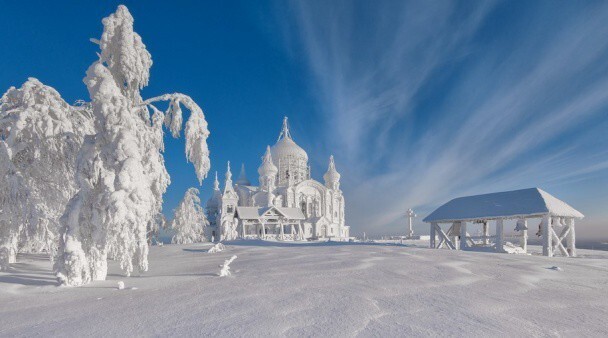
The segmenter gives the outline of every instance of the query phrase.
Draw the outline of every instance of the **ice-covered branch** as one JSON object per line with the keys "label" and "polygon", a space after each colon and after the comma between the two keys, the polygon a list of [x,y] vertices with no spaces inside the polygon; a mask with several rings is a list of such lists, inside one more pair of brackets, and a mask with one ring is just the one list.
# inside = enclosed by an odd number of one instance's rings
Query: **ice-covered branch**
{"label": "ice-covered branch", "polygon": [[221,277],[231,276],[230,268],[230,264],[238,257],[235,255],[234,255],[229,259],[225,260],[224,264],[222,266],[221,264],[221,269],[219,275]]}
{"label": "ice-covered branch", "polygon": [[207,144],[207,139],[209,135],[208,125],[205,119],[203,111],[197,103],[189,96],[179,93],[167,94],[148,99],[142,103],[152,108],[155,113],[159,110],[152,104],[158,102],[169,101],[169,106],[164,115],[164,124],[170,130],[173,137],[179,137],[183,122],[181,104],[190,111],[190,116],[186,124],[185,132],[186,144],[186,157],[189,162],[193,163],[199,183],[202,184],[202,180],[207,177],[210,167],[209,151]]}

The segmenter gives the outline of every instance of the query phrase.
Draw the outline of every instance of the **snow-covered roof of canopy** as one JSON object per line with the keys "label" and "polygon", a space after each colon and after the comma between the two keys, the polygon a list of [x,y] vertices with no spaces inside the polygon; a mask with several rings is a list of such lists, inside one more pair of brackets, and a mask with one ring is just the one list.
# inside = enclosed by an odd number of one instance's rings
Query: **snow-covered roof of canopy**
{"label": "snow-covered roof of canopy", "polygon": [[505,218],[513,218],[535,216],[549,214],[553,216],[564,217],[583,218],[584,215],[569,205],[546,192],[538,188],[525,189],[456,198],[438,208],[423,220],[425,222],[445,222],[482,220]]}

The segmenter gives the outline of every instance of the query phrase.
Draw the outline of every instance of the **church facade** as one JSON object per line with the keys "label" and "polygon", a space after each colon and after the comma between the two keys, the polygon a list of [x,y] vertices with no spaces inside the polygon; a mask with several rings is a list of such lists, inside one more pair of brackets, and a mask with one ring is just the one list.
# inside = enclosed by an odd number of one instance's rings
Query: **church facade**
{"label": "church facade", "polygon": [[282,129],[275,145],[267,147],[258,171],[258,185],[253,185],[248,179],[243,165],[237,180],[233,183],[230,162],[228,165],[223,189],[221,189],[216,172],[213,194],[207,202],[206,209],[209,225],[209,236],[216,240],[231,240],[239,238],[251,238],[289,240],[305,240],[330,238],[344,240],[349,237],[349,228],[346,224],[344,214],[345,202],[340,186],[340,176],[335,167],[333,156],[329,159],[328,171],[324,174],[324,184],[312,179],[307,153],[293,141],[290,131],[287,118],[284,118]]}

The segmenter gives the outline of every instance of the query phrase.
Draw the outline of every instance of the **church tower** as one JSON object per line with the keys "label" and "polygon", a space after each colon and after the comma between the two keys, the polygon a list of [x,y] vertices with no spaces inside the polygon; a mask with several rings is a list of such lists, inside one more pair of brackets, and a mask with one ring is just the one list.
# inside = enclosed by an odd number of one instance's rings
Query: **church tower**
{"label": "church tower", "polygon": [[277,167],[273,163],[272,158],[271,151],[269,146],[267,146],[266,152],[262,159],[262,163],[258,169],[260,186],[260,190],[266,193],[266,206],[270,206],[273,205],[275,196],[273,192],[275,189],[276,176],[278,171]]}
{"label": "church tower", "polygon": [[[213,228],[217,227],[217,219],[220,212],[219,208],[221,201],[222,196],[219,185],[218,177],[216,171],[215,178],[213,188],[213,192],[212,197],[208,200],[206,204],[206,208],[207,218],[209,222],[209,226]],[[212,237],[217,235],[212,233]]]}
{"label": "church tower", "polygon": [[220,240],[232,240],[237,238],[237,232],[235,219],[236,207],[237,207],[239,198],[234,188],[232,180],[232,175],[229,160],[227,166],[227,170],[225,176],[225,184],[223,193],[221,198],[220,213],[221,217],[220,222],[220,231],[221,235]]}
{"label": "church tower", "polygon": [[260,186],[261,191],[271,192],[274,190],[276,177],[278,171],[277,167],[273,163],[272,158],[271,151],[268,145],[266,151],[262,159],[262,163],[258,169]]}
{"label": "church tower", "polygon": [[294,142],[290,131],[287,117],[284,117],[282,128],[276,143],[270,149],[272,156],[273,163],[278,168],[277,181],[277,186],[293,186],[303,181],[310,179],[310,169],[308,165],[308,155],[304,150]]}
{"label": "church tower", "polygon": [[328,216],[334,224],[337,224],[337,231],[339,236],[344,237],[349,237],[349,231],[347,227],[345,227],[344,212],[344,198],[340,189],[340,180],[341,176],[336,169],[333,155],[331,155],[327,172],[324,175],[325,186],[329,191],[330,200],[328,206],[330,211]]}
{"label": "church tower", "polygon": [[324,175],[325,186],[330,189],[335,190],[339,190],[340,182],[340,178],[341,176],[337,171],[335,167],[334,159],[333,155],[331,155],[327,172]]}

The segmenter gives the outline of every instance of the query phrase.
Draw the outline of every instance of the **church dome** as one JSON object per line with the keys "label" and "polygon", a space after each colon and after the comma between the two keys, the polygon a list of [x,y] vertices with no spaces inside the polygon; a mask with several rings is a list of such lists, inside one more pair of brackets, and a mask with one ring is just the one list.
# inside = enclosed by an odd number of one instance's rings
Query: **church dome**
{"label": "church dome", "polygon": [[278,140],[276,144],[271,147],[271,152],[273,160],[276,163],[286,161],[289,159],[298,159],[307,162],[308,158],[307,153],[299,146],[294,142],[291,136],[288,125],[287,121],[287,117],[285,117],[283,123],[283,127]]}
{"label": "church dome", "polygon": [[302,159],[308,161],[307,153],[290,138],[285,137],[278,141],[275,145],[271,147],[271,153],[274,161],[282,160],[291,157],[295,159]]}
{"label": "church dome", "polygon": [[262,177],[266,176],[271,177],[275,176],[278,172],[277,168],[273,163],[270,147],[269,148],[268,146],[265,154],[262,159],[262,163],[258,170],[260,177]]}
{"label": "church dome", "polygon": [[335,167],[335,166],[333,155],[330,158],[329,166],[327,171],[324,175],[324,179],[326,183],[335,183],[340,181],[341,176],[337,171]]}

